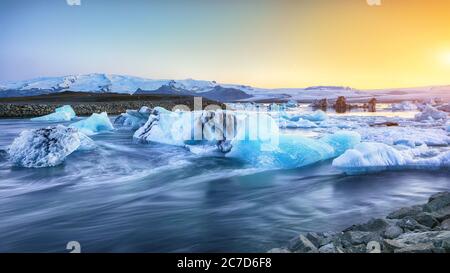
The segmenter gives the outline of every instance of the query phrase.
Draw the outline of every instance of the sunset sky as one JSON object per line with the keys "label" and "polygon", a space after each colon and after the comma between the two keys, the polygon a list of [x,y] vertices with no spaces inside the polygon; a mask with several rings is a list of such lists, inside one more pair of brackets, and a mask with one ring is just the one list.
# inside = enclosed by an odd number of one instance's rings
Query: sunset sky
{"label": "sunset sky", "polygon": [[168,0],[161,1],[137,0],[81,0],[81,5],[69,6],[65,0],[1,0],[0,5],[0,80],[16,80],[36,77],[98,72],[133,75],[151,78],[191,78],[245,84],[261,87],[304,87],[314,85],[341,85],[364,89],[420,86],[450,84],[450,0],[382,0],[382,6],[369,6],[365,0]]}

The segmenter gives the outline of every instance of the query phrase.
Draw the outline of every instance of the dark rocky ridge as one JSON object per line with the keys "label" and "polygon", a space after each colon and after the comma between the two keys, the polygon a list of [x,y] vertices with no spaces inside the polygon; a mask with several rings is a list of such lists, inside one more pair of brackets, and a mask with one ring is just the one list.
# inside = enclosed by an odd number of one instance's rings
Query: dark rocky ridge
{"label": "dark rocky ridge", "polygon": [[[82,116],[90,115],[93,113],[106,112],[112,115],[120,114],[129,109],[138,109],[143,106],[153,107],[160,106],[170,110],[177,105],[185,105],[192,109],[194,108],[194,97],[190,96],[162,95],[146,94],[136,95],[105,93],[66,92],[61,93],[49,94],[37,96],[8,98],[0,98],[0,118],[15,118],[41,116],[52,113],[56,108],[67,104],[71,105],[77,115]],[[210,104],[218,105],[223,108],[225,107],[222,103],[203,98],[202,103],[203,108]]]}
{"label": "dark rocky ridge", "polygon": [[268,252],[275,253],[372,253],[450,253],[450,192],[443,192],[431,196],[427,204],[402,208],[389,214],[385,219],[373,219],[366,223],[354,225],[340,232],[332,232],[318,233],[312,232],[301,234],[297,237],[292,239],[286,247],[273,249]]}
{"label": "dark rocky ridge", "polygon": [[164,94],[177,95],[200,96],[204,98],[216,101],[227,102],[231,102],[243,99],[251,98],[252,96],[239,89],[233,88],[226,88],[218,85],[209,91],[198,93],[187,91],[188,90],[179,89],[174,86],[169,84],[170,85],[164,85],[159,88],[155,90],[148,91],[139,89],[133,95],[150,94]]}

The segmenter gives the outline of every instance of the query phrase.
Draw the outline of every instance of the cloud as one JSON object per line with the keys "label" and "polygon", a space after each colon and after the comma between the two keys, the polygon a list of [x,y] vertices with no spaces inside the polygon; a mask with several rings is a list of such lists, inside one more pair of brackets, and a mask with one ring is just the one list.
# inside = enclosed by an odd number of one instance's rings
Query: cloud
{"label": "cloud", "polygon": [[66,0],[67,4],[70,6],[80,6],[81,4],[81,0]]}

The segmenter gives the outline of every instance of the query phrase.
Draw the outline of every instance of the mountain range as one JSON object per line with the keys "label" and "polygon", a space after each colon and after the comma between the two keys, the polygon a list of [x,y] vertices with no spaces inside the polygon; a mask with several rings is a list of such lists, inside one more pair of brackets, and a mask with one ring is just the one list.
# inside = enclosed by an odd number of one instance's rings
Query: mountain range
{"label": "mountain range", "polygon": [[433,97],[440,97],[446,100],[450,100],[450,86],[440,86],[400,89],[368,90],[357,90],[349,87],[333,86],[316,86],[304,88],[278,88],[272,89],[251,87],[247,85],[216,83],[216,81],[196,80],[192,79],[176,80],[152,79],[130,76],[110,74],[92,73],[94,74],[74,75],[55,77],[42,77],[28,80],[18,81],[0,82],[0,97],[11,97],[30,96],[54,93],[67,91],[82,92],[136,94],[169,94],[193,96],[200,96],[210,99],[224,102],[239,101],[256,101],[285,100],[310,101],[322,98],[334,99],[340,96],[344,96],[353,101],[363,101],[376,96],[380,101],[399,100],[421,100]]}

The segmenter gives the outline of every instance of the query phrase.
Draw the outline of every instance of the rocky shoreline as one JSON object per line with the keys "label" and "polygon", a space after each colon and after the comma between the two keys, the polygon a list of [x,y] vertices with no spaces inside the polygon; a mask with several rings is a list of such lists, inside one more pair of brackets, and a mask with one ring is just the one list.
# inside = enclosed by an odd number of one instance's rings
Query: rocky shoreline
{"label": "rocky shoreline", "polygon": [[[139,109],[143,106],[147,106],[151,108],[158,106],[168,109],[172,109],[177,105],[182,105],[194,110],[194,97],[182,96],[168,96],[148,95],[136,96],[113,94],[93,94],[65,93],[65,94],[49,96],[40,96],[24,98],[6,98],[0,99],[0,118],[16,118],[33,117],[46,115],[54,112],[56,108],[66,105],[71,105],[78,116],[88,116],[94,113],[106,112],[110,115],[118,115],[125,112],[130,109]],[[212,104],[225,108],[222,103],[205,99],[202,99],[202,108]]]}
{"label": "rocky shoreline", "polygon": [[318,233],[314,232],[304,233],[291,240],[285,247],[272,249],[268,253],[450,253],[450,192],[442,192],[431,196],[426,204],[402,208],[391,213],[386,218],[380,219],[373,219],[366,223],[354,225],[340,232],[326,232]]}
{"label": "rocky shoreline", "polygon": [[[96,113],[106,112],[111,115],[115,115],[123,113],[128,109],[138,109],[143,106],[152,105],[152,102],[144,101],[140,102],[110,102],[100,103],[78,104],[70,104],[78,116],[87,116]],[[46,115],[54,112],[56,108],[63,106],[63,104],[0,104],[0,118],[12,118],[33,117]],[[170,109],[171,104],[159,105]]]}

